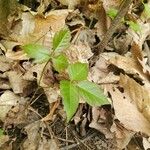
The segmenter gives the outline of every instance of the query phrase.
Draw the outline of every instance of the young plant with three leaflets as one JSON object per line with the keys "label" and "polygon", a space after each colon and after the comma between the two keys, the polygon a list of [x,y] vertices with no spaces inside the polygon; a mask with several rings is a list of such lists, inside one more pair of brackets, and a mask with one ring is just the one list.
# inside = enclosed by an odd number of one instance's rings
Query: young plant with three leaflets
{"label": "young plant with three leaflets", "polygon": [[75,113],[77,109],[79,104],[80,98],[83,98],[89,105],[94,106],[98,106],[106,104],[110,104],[109,103],[106,97],[103,93],[102,89],[100,89],[100,87],[94,83],[87,80],[88,72],[89,72],[88,68],[88,64],[79,62],[69,64],[68,59],[62,52],[64,50],[69,46],[71,38],[71,35],[69,29],[65,28],[55,34],[53,40],[52,52],[40,45],[32,44],[30,44],[22,46],[22,47],[24,51],[29,57],[34,59],[36,63],[42,63],[50,61],[52,61],[53,66],[55,70],[59,72],[61,75],[61,72],[66,70],[66,72],[69,76],[69,79],[60,81],[60,92],[63,99],[64,109],[66,111],[67,117],[67,121],[68,123]]}

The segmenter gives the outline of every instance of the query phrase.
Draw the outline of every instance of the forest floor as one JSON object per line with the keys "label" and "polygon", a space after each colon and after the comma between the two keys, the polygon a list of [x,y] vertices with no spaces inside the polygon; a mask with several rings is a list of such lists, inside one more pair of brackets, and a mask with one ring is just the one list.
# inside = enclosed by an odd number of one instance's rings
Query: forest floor
{"label": "forest floor", "polygon": [[[69,1],[65,0],[50,0],[52,1],[43,0],[42,2],[20,3],[15,4],[8,7],[1,5],[0,19],[2,23],[0,25],[0,150],[99,150],[150,150],[150,1],[126,0],[122,1],[118,0],[86,0],[73,0]],[[58,32],[65,27],[69,28],[71,39],[69,45],[64,50],[63,54],[67,56],[69,63],[73,63],[78,62],[87,63],[89,67],[88,72],[88,80],[100,86],[109,104],[92,106],[86,100],[80,99],[76,112],[68,123],[65,121],[68,116],[66,107],[64,108],[65,103],[61,97],[59,85],[62,78],[67,78],[65,73],[60,75],[51,62],[37,63],[33,58],[29,58],[22,47],[28,44],[40,45],[52,51],[53,47],[53,39]],[[69,110],[74,109],[76,105],[71,105],[68,101]],[[72,102],[75,97],[69,97]]]}

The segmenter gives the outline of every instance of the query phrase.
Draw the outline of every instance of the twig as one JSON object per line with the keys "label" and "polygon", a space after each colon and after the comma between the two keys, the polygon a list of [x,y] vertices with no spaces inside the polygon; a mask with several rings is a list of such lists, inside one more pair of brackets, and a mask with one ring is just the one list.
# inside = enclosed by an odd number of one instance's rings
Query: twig
{"label": "twig", "polygon": [[[97,49],[96,54],[95,52],[94,57],[96,57],[100,55],[100,53],[102,53],[107,45],[110,39],[118,27],[119,26],[120,26],[122,18],[125,16],[128,11],[129,8],[133,0],[124,0],[120,7],[120,8],[117,15],[113,21],[112,22],[110,27],[106,33],[104,37],[100,43],[100,44],[97,45],[98,48]],[[94,58],[93,60],[95,60]]]}

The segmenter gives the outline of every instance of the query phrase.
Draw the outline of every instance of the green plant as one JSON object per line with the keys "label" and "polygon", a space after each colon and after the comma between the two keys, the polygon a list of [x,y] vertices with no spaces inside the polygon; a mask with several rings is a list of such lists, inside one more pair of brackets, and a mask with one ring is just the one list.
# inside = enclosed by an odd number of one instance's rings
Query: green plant
{"label": "green plant", "polygon": [[[141,31],[141,29],[140,25],[136,22],[134,22],[130,20],[128,21],[123,18],[122,21],[122,22],[127,24],[127,26],[128,24],[130,28],[136,32]],[[108,10],[106,14],[112,19],[113,19],[117,16],[118,10],[114,8],[112,8]],[[148,8],[146,12],[150,11]],[[147,6],[146,5],[146,7],[147,7]]]}
{"label": "green plant", "polygon": [[150,18],[150,4],[147,3],[147,4],[143,2],[142,2],[144,6],[144,14],[147,19]]}
{"label": "green plant", "polygon": [[97,106],[105,104],[108,104],[108,101],[102,90],[98,85],[87,80],[88,72],[88,64],[79,62],[69,64],[68,59],[63,53],[63,50],[67,48],[68,47],[70,43],[71,35],[69,29],[66,28],[61,30],[55,34],[53,40],[53,44],[51,52],[47,49],[40,45],[32,44],[30,44],[22,46],[22,48],[29,57],[34,59],[36,63],[41,63],[51,61],[55,70],[59,72],[61,74],[62,71],[66,71],[69,77],[67,80],[61,80],[60,83],[60,92],[63,99],[64,108],[66,112],[67,116],[67,122],[72,118],[76,111],[78,107],[80,98],[83,98],[86,102],[92,106]]}
{"label": "green plant", "polygon": [[0,137],[4,135],[4,133],[3,129],[0,129]]}

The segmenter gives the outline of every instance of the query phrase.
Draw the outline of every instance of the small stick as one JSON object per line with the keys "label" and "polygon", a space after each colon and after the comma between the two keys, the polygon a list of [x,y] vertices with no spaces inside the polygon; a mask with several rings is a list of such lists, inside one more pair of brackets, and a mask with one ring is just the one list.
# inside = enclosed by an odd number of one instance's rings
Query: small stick
{"label": "small stick", "polygon": [[101,44],[96,45],[98,46],[98,48],[95,55],[97,56],[101,54],[99,53],[102,53],[107,45],[110,39],[118,27],[119,26],[120,26],[122,18],[125,16],[128,11],[129,8],[133,0],[123,0],[123,3],[122,3],[117,15],[113,21],[112,22],[110,27],[106,33],[104,37],[100,43]]}

